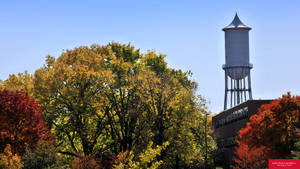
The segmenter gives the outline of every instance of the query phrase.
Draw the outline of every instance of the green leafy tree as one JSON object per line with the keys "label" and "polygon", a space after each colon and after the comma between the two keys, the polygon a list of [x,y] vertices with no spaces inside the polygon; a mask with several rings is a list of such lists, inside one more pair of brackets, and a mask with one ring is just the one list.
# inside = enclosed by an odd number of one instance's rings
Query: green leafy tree
{"label": "green leafy tree", "polygon": [[[164,161],[163,168],[181,168],[191,166],[203,156],[199,156],[200,152],[204,151],[199,149],[200,147],[196,141],[194,130],[198,127],[204,125],[204,121],[201,119],[202,109],[198,108],[198,101],[205,105],[204,100],[198,100],[194,93],[197,86],[197,84],[189,79],[191,72],[183,72],[180,70],[176,70],[168,67],[166,62],[164,61],[165,55],[158,55],[151,51],[146,53],[142,59],[141,64],[145,65],[147,72],[143,86],[144,88],[143,97],[146,109],[148,113],[148,124],[150,127],[153,140],[156,145],[160,145],[166,141],[170,141],[170,146],[159,155],[158,158]],[[210,135],[208,142],[214,142]],[[207,126],[212,125],[207,123]]]}
{"label": "green leafy tree", "polygon": [[300,141],[299,141],[295,143],[295,149],[291,151],[291,155],[289,157],[293,159],[300,159]]}
{"label": "green leafy tree", "polygon": [[195,128],[192,128],[192,131],[195,137],[195,143],[197,155],[198,158],[194,161],[194,164],[197,165],[203,166],[206,168],[210,167],[208,166],[213,166],[214,151],[216,150],[216,144],[212,136],[213,135],[212,118],[213,114],[211,114],[208,110],[207,104],[206,100],[199,95],[196,99],[197,106],[199,114],[196,121],[197,124],[196,124]]}
{"label": "green leafy tree", "polygon": [[62,157],[57,155],[57,152],[54,146],[50,144],[41,143],[39,143],[38,147],[34,150],[32,150],[28,149],[26,153],[22,156],[22,160],[23,164],[24,164],[23,169],[48,169],[53,168],[60,169],[67,168],[69,167],[63,159]]}
{"label": "green leafy tree", "polygon": [[142,95],[139,95],[142,89],[140,86],[143,80],[139,78],[140,72],[142,68],[135,66],[141,56],[138,50],[133,47],[129,45],[123,45],[116,43],[112,43],[108,45],[108,49],[110,50],[111,56],[109,56],[110,62],[106,64],[108,70],[110,70],[113,76],[113,81],[107,85],[107,89],[105,94],[108,104],[103,106],[104,111],[106,111],[108,115],[108,129],[111,139],[114,140],[112,146],[112,151],[116,153],[131,150],[138,141],[140,137],[142,131],[141,127],[143,122],[143,110],[144,108],[141,102]]}

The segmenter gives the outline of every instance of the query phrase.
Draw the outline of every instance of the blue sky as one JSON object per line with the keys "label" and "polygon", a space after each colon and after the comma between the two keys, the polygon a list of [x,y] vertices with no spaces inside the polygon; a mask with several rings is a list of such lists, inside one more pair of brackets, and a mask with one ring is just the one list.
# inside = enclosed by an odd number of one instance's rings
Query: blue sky
{"label": "blue sky", "polygon": [[210,103],[210,110],[216,114],[223,109],[224,91],[224,72],[221,68],[225,61],[224,46],[224,33],[220,30],[231,22],[236,11],[244,23],[253,28],[250,32],[250,61],[255,66],[252,70],[252,82],[253,98],[258,99],[270,99],[277,98],[288,91],[295,95],[300,95],[300,80],[299,76],[300,58],[300,1],[293,0],[283,1],[228,0],[224,1],[212,0],[208,1],[144,0],[137,0],[133,1],[127,0],[93,1],[89,0],[81,1],[15,1],[0,1],[0,79],[4,80],[11,74],[28,70],[31,74],[45,63],[45,56],[49,54],[53,56],[58,57],[64,49],[71,49],[75,47],[96,43],[104,45],[112,41],[123,43],[130,43],[145,52],[149,49],[160,53],[167,54],[167,60],[170,67],[186,70],[191,70],[194,74],[192,79],[199,83],[198,93],[203,95]]}

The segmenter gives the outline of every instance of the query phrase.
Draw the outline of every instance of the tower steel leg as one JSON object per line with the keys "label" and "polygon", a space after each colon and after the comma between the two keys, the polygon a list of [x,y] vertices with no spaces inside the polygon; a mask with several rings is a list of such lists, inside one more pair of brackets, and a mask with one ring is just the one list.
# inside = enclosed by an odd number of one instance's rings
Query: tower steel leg
{"label": "tower steel leg", "polygon": [[249,68],[248,77],[248,87],[249,91],[248,89],[249,93],[249,99],[252,100],[253,99],[252,96],[251,83],[250,69]]}
{"label": "tower steel leg", "polygon": [[227,108],[227,104],[228,90],[228,77],[226,69],[225,71],[225,89],[224,104],[224,110],[228,109]]}
{"label": "tower steel leg", "polygon": [[243,87],[245,102],[247,100],[246,93],[246,85],[245,81],[246,77],[244,78],[243,79],[244,87]]}
{"label": "tower steel leg", "polygon": [[232,101],[233,95],[233,82],[232,78],[230,78],[231,80],[231,86],[230,90],[231,96],[231,101],[230,104],[232,108],[233,99]]}
{"label": "tower steel leg", "polygon": [[236,88],[237,92],[237,104],[240,104],[240,89],[239,80],[236,80],[237,86],[237,90]]}

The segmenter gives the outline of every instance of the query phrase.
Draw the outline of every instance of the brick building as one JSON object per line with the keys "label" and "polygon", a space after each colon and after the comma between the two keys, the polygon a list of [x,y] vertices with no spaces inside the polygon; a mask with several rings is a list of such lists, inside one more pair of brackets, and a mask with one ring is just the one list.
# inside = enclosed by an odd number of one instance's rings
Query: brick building
{"label": "brick building", "polygon": [[218,148],[216,155],[215,161],[215,165],[220,167],[227,168],[232,164],[232,160],[234,151],[236,144],[235,140],[239,138],[237,136],[239,130],[245,127],[247,122],[252,115],[256,113],[261,105],[269,103],[272,100],[249,100],[236,106],[229,109],[223,111],[217,115],[212,118],[212,121],[214,129],[214,137],[216,141]]}

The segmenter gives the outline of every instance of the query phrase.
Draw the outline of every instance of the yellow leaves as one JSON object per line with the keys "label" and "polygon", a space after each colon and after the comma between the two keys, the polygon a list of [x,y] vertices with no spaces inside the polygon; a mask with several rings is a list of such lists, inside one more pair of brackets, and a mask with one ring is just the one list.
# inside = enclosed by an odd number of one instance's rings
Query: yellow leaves
{"label": "yellow leaves", "polygon": [[162,146],[158,146],[158,145],[154,147],[152,141],[150,141],[146,149],[139,155],[138,154],[138,158],[135,158],[133,151],[127,152],[123,152],[118,155],[118,161],[116,165],[113,167],[116,169],[142,169],[156,169],[160,167],[163,162],[162,160],[158,161],[156,159],[161,153],[161,151],[166,149],[166,148],[169,144],[169,142],[164,142]]}
{"label": "yellow leaves", "polygon": [[[84,147],[91,149],[85,152],[104,149],[111,146],[114,151],[125,151],[128,147],[137,151],[144,148],[145,144],[151,140],[158,144],[168,140],[173,142],[167,156],[174,157],[172,150],[179,156],[189,156],[181,158],[192,159],[193,147],[186,144],[193,144],[193,134],[190,127],[196,127],[197,109],[194,102],[194,90],[188,85],[193,82],[188,79],[187,74],[180,71],[172,71],[164,60],[165,55],[149,52],[143,56],[129,45],[121,45],[114,42],[106,46],[94,45],[90,47],[81,47],[64,52],[57,60],[48,56],[47,61],[48,66],[45,66],[35,72],[35,93],[39,97],[40,103],[45,111],[44,115],[49,123],[55,123],[55,127],[51,126],[54,134],[61,140],[67,140],[63,143],[64,151],[83,153]],[[154,147],[150,144],[145,151],[130,162],[132,168],[147,168],[149,163],[155,160],[161,151],[161,147]],[[162,164],[159,160],[152,163],[154,169]],[[158,136],[166,137],[159,143]],[[72,150],[72,141],[76,148]]]}
{"label": "yellow leaves", "polygon": [[91,71],[96,72],[101,70],[103,65],[101,64],[104,60],[105,56],[96,52],[91,48],[87,47],[78,47],[80,48],[76,48],[73,50],[68,50],[60,56],[57,60],[56,64],[64,64],[68,67],[73,69],[75,71]]}
{"label": "yellow leaves", "polygon": [[127,72],[129,71],[131,67],[131,63],[129,62],[125,62],[123,58],[114,58],[111,62],[111,63],[113,67],[116,71]]}
{"label": "yellow leaves", "polygon": [[50,67],[48,68],[52,67],[55,62],[55,58],[49,55],[47,56],[46,57],[46,63],[47,67]]}
{"label": "yellow leaves", "polygon": [[8,79],[4,81],[0,81],[0,90],[7,89],[5,90],[11,91],[13,92],[22,90],[29,94],[31,96],[32,96],[33,84],[33,76],[26,71],[23,73],[18,73],[17,75],[13,74],[9,75],[9,77]]}

